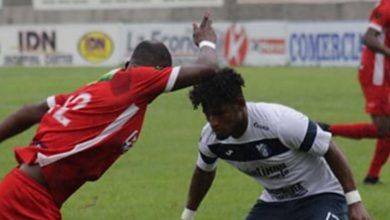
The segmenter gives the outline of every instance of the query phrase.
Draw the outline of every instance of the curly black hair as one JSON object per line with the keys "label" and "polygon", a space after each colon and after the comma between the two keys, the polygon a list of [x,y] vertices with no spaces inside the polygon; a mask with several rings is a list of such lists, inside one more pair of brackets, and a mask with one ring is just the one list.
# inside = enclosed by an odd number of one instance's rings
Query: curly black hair
{"label": "curly black hair", "polygon": [[189,93],[189,97],[193,105],[194,109],[197,109],[199,105],[202,105],[203,109],[211,107],[217,107],[226,104],[232,104],[236,103],[237,99],[243,97],[242,87],[244,87],[244,81],[240,74],[231,68],[224,68],[219,70],[217,74],[210,80],[206,81],[194,86],[192,90]]}

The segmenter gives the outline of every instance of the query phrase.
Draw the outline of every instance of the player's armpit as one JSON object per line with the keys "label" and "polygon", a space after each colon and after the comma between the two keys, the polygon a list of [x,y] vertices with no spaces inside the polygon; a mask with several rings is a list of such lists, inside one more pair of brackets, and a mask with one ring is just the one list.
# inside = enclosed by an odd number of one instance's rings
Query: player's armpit
{"label": "player's armpit", "polygon": [[49,109],[49,107],[46,100],[39,103],[24,106],[19,110],[19,114],[20,120],[24,120],[27,123],[31,123],[32,125],[40,122],[40,121],[43,116]]}

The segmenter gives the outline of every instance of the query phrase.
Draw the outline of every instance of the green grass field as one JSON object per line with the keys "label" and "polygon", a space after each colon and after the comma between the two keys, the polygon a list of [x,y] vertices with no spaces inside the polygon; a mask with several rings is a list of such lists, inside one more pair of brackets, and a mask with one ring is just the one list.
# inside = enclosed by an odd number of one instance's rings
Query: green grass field
{"label": "green grass field", "polygon": [[[194,112],[185,91],[162,95],[150,106],[146,117],[142,134],[137,144],[121,158],[114,165],[99,181],[86,184],[67,201],[62,209],[63,220],[98,219],[170,220],[178,219],[185,203],[187,191],[197,155],[197,141],[205,119],[200,110]],[[356,76],[356,70],[351,68],[239,68],[246,81],[245,91],[247,100],[283,103],[304,112],[314,120],[333,122],[368,122],[369,118],[364,112],[364,102]],[[0,106],[0,119],[17,109],[21,105],[39,101],[52,94],[70,91],[97,78],[108,70],[103,68],[0,68],[0,83],[1,87]],[[262,188],[253,180],[220,161],[216,180],[197,213],[197,220],[236,220],[244,218],[260,194]],[[367,186],[362,183],[374,149],[374,140],[366,140],[360,141],[336,138],[349,160],[366,206],[372,216],[377,220],[390,219],[390,168],[387,164],[382,172],[382,184],[375,186]],[[0,178],[16,165],[12,150],[14,146],[22,146],[28,143],[35,129],[30,130],[14,138],[0,144]]]}

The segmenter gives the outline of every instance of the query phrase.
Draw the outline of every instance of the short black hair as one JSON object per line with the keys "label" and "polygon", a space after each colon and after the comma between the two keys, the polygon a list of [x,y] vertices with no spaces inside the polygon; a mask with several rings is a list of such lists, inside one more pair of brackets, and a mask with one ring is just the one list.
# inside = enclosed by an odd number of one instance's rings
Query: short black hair
{"label": "short black hair", "polygon": [[137,45],[132,55],[130,62],[132,62],[137,65],[142,66],[152,66],[164,68],[165,67],[172,66],[172,58],[170,53],[168,49],[163,43],[156,41],[143,41]]}
{"label": "short black hair", "polygon": [[224,68],[219,70],[217,74],[210,80],[206,81],[194,86],[192,90],[190,91],[189,96],[194,108],[197,109],[199,105],[202,105],[203,109],[206,109],[210,107],[216,107],[227,104],[232,104],[236,103],[239,98],[244,98],[243,95],[242,88],[246,85],[241,75],[231,68]]}

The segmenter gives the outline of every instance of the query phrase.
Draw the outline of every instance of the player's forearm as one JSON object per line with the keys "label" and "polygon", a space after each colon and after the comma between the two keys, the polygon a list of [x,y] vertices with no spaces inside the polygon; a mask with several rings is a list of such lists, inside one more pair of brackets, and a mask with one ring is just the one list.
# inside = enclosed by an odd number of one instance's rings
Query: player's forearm
{"label": "player's forearm", "polygon": [[383,54],[386,56],[390,56],[390,48],[386,47],[386,45],[381,42],[378,37],[379,34],[380,33],[372,29],[369,29],[366,33],[363,38],[363,43],[369,48],[374,51],[374,52]]}
{"label": "player's forearm", "polygon": [[0,124],[0,143],[8,138],[9,138],[26,130],[40,121],[43,115],[44,115],[48,108],[45,103],[41,103],[41,104],[26,106],[23,107],[14,113],[4,119]]}
{"label": "player's forearm", "polygon": [[215,177],[216,171],[208,172],[202,170],[197,167],[196,167],[193,175],[190,187],[187,204],[186,207],[189,209],[196,211],[198,208],[201,202],[206,195],[209,189],[210,188]]}
{"label": "player's forearm", "polygon": [[346,158],[337,145],[332,141],[331,140],[330,146],[328,152],[325,154],[325,158],[329,166],[336,177],[339,181],[343,188],[344,192],[349,192],[355,190],[356,190],[356,186],[351,169],[350,169]]}
{"label": "player's forearm", "polygon": [[382,44],[374,40],[370,41],[366,41],[368,42],[364,44],[373,51],[377,53],[380,53],[388,57],[390,57],[390,48],[389,48]]}
{"label": "player's forearm", "polygon": [[0,124],[0,142],[1,142],[17,134],[22,132],[30,127],[34,124],[32,121],[23,119],[28,117],[21,117],[20,110],[4,119]]}
{"label": "player's forearm", "polygon": [[336,177],[339,181],[344,191],[346,200],[348,207],[349,219],[362,219],[369,220],[370,218],[361,201],[360,193],[356,190],[356,186],[350,169],[346,159],[344,155],[335,143],[331,141],[329,149],[325,156],[326,161]]}
{"label": "player's forearm", "polygon": [[212,68],[217,69],[218,67],[217,53],[216,49],[206,46],[200,48],[200,52],[196,61],[196,64],[199,64],[208,66]]}

